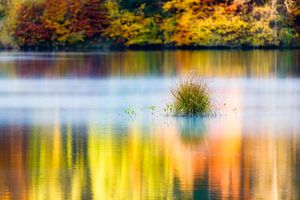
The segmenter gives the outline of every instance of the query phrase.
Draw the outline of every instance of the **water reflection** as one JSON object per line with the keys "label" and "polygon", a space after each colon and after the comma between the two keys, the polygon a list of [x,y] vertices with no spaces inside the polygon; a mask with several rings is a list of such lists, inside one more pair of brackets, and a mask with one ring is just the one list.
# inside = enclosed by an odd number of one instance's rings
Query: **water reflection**
{"label": "water reflection", "polygon": [[300,50],[265,50],[243,51],[234,50],[218,51],[203,50],[201,51],[139,51],[117,52],[87,53],[0,53],[0,73],[2,77],[17,78],[44,78],[93,77],[101,77],[116,76],[120,77],[135,76],[171,76],[177,74],[184,74],[188,73],[192,70],[196,70],[201,74],[206,76],[229,77],[298,77],[300,73],[299,69],[300,63]]}
{"label": "water reflection", "polygon": [[[256,127],[258,132],[253,133],[248,128],[244,128],[232,118],[223,118],[203,121],[198,133],[186,132],[195,121],[186,120],[181,122],[180,126],[174,121],[167,126],[155,126],[145,127],[133,122],[125,129],[115,124],[105,128],[97,124],[88,124],[84,126],[79,126],[71,122],[65,125],[57,123],[52,125],[31,127],[10,125],[1,127],[0,159],[1,163],[0,188],[1,199],[66,199],[189,199],[194,198],[229,199],[298,199],[299,175],[296,169],[300,167],[299,137],[297,129],[285,129],[285,133],[261,125]],[[186,138],[185,134],[192,134],[193,139]]]}
{"label": "water reflection", "polygon": [[[289,51],[185,51],[163,52],[128,52],[87,54],[81,53],[48,53],[44,54],[28,53],[0,53],[0,199],[189,199],[300,199],[300,173],[300,112],[299,50]],[[178,118],[167,116],[158,110],[151,114],[147,107],[152,106],[162,109],[169,100],[169,89],[176,83],[175,76],[188,73],[192,69],[208,77],[214,105],[219,109],[216,117],[208,118]],[[128,118],[122,111],[129,107],[135,109],[139,115],[134,119]]]}
{"label": "water reflection", "polygon": [[187,117],[178,117],[176,121],[177,125],[178,128],[180,132],[180,136],[183,143],[188,143],[186,144],[190,145],[194,144],[196,146],[197,146],[204,141],[206,129],[205,120],[204,118],[191,117],[185,118]]}

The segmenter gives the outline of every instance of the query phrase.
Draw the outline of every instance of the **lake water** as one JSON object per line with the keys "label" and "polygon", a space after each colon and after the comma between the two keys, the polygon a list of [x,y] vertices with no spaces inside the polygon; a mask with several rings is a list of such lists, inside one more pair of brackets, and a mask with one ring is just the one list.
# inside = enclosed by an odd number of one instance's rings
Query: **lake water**
{"label": "lake water", "polygon": [[[259,199],[273,200],[280,199],[300,199],[300,50],[264,50],[241,51],[202,50],[198,51],[144,51],[81,53],[28,53],[4,52],[0,53],[0,199],[99,199],[103,200],[114,199]],[[217,113],[215,117],[199,118],[178,118],[168,115],[163,108],[171,101],[170,88],[175,87],[181,77],[187,75],[194,70],[204,78],[208,84]]]}

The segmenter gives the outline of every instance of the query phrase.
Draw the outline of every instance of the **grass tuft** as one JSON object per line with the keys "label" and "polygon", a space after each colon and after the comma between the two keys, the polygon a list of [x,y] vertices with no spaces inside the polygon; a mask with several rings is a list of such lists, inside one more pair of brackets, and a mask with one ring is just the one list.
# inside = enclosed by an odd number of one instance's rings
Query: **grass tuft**
{"label": "grass tuft", "polygon": [[176,115],[179,116],[203,116],[208,115],[211,111],[211,102],[209,93],[208,88],[206,82],[200,79],[200,78],[193,74],[187,76],[184,80],[179,82],[178,86],[175,88],[171,89],[171,93],[174,99],[173,109]]}

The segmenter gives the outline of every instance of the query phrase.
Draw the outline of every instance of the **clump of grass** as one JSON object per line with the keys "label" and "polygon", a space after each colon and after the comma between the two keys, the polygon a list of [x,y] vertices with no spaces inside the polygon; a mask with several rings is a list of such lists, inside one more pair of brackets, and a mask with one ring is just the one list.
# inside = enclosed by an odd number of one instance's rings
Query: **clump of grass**
{"label": "clump of grass", "polygon": [[177,116],[203,116],[208,115],[211,111],[211,102],[209,93],[207,85],[205,81],[200,79],[196,75],[192,74],[191,74],[183,80],[179,82],[178,86],[175,88],[171,89],[171,93],[174,99],[173,108],[174,111]]}

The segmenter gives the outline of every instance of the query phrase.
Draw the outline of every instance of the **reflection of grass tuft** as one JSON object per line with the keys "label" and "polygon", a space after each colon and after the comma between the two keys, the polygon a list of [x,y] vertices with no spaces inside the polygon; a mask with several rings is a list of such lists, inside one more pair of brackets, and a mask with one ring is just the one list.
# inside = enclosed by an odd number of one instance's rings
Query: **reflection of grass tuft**
{"label": "reflection of grass tuft", "polygon": [[206,83],[202,80],[199,80],[198,77],[193,74],[191,74],[186,78],[182,81],[179,84],[176,88],[171,89],[171,93],[174,99],[174,106],[173,108],[176,115],[181,116],[201,116],[209,114],[211,111],[211,105],[210,96],[207,87]]}
{"label": "reflection of grass tuft", "polygon": [[198,145],[203,143],[205,136],[206,130],[207,132],[205,123],[204,118],[192,117],[182,117],[184,118],[179,118],[177,122],[180,131],[180,135],[181,141],[183,144],[194,146],[198,146]]}

